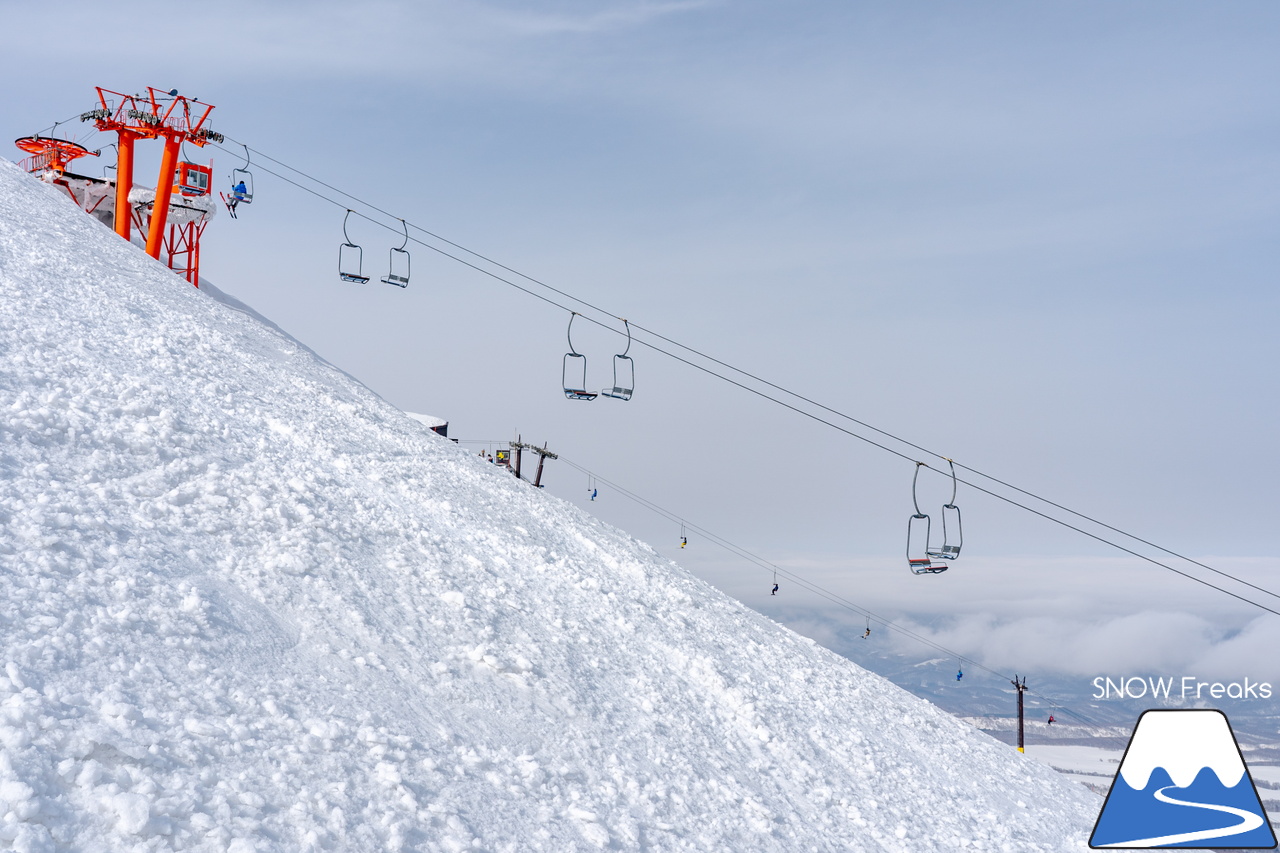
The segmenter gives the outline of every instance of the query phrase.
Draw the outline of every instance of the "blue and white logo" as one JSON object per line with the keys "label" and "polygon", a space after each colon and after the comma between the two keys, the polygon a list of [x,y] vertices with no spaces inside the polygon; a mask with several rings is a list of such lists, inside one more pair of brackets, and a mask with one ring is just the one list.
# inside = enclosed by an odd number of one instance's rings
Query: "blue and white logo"
{"label": "blue and white logo", "polygon": [[1278,844],[1226,716],[1218,710],[1148,710],[1140,717],[1088,844],[1092,848],[1202,848],[1207,846],[1253,849],[1273,849]]}

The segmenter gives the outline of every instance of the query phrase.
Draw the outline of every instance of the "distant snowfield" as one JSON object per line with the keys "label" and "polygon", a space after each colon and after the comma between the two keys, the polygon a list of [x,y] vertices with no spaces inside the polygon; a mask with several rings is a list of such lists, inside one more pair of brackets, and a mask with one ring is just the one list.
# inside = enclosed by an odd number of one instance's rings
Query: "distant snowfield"
{"label": "distant snowfield", "polygon": [[1048,851],[1084,849],[1102,800],[1085,788],[720,594],[640,543],[438,437],[255,316],[194,290],[8,162],[0,162],[0,593],[0,848],[28,851],[609,850],[696,851]]}
{"label": "distant snowfield", "polygon": [[1104,791],[1109,788],[1114,780],[1124,753],[1123,751],[1076,744],[1058,744],[1047,743],[1026,745],[1026,754],[1032,759],[1043,763],[1083,783]]}

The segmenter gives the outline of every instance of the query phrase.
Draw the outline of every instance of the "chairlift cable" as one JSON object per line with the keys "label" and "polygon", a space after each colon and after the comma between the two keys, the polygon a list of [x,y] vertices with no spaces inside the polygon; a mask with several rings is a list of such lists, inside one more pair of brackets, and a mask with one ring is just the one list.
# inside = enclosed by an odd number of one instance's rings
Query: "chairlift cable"
{"label": "chairlift cable", "polygon": [[40,137],[47,132],[51,133],[56,131],[57,128],[63,124],[67,124],[83,115],[83,111],[80,111],[66,119],[56,122],[52,125],[42,129],[31,135],[36,137]]}
{"label": "chairlift cable", "polygon": [[[636,322],[635,328],[663,341],[802,401],[808,404],[899,442],[911,448],[949,462],[951,459],[819,402],[804,395],[769,381],[753,373],[723,361],[695,348],[679,342]],[[966,465],[958,464],[961,469],[1015,491],[1140,543],[1276,598],[1280,598],[1280,594],[1248,582],[1201,562],[1102,521],[1004,481],[998,478]],[[461,245],[418,225],[411,225],[414,229],[519,277],[602,313],[611,313],[600,307],[480,253]],[[357,201],[386,216],[393,215],[311,175],[259,151],[261,156],[311,180],[318,184]],[[514,287],[563,309],[570,310],[552,301],[446,253],[440,252],[452,259],[497,278]],[[685,360],[647,343],[650,348],[688,364]],[[775,402],[781,402],[749,388],[745,388]],[[301,188],[306,188],[273,172],[277,176]],[[787,406],[793,410],[810,417],[809,413]],[[817,418],[812,418],[829,426],[834,426]],[[250,147],[241,141],[247,152]],[[227,135],[228,140],[239,142]],[[875,442],[869,442],[886,450]],[[710,371],[711,375],[720,376]]]}
{"label": "chairlift cable", "polygon": [[[634,328],[769,387],[912,448],[946,461],[964,470],[1123,536],[1280,600],[1280,593],[1269,590],[1057,503],[968,466],[952,462],[949,458],[704,353],[660,334],[638,323],[629,323]],[[969,481],[957,478],[958,482],[1099,542],[1276,615],[1280,612],[1160,561]],[[634,340],[652,350],[808,418],[908,461],[917,462],[911,456],[715,371],[643,339]],[[605,323],[572,309],[552,299],[422,240],[410,237],[413,242],[566,312],[576,313],[586,321],[611,331],[617,331]],[[493,265],[599,312],[617,316],[593,304],[558,289],[411,223],[405,223],[410,227]],[[260,156],[388,217],[399,219],[386,211],[259,151]],[[258,168],[318,198],[340,207],[344,205],[313,189],[263,166]],[[348,208],[348,211],[388,230],[396,230],[365,214]],[[210,143],[224,151],[231,152],[216,143]],[[933,470],[939,470],[925,463],[919,463]]]}

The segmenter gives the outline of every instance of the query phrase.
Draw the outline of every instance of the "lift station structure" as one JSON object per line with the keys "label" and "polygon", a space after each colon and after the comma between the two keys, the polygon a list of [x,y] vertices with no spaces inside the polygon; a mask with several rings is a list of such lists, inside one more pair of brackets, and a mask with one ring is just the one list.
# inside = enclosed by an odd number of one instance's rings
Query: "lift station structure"
{"label": "lift station structure", "polygon": [[[199,147],[223,141],[223,136],[205,126],[214,107],[178,94],[175,89],[166,93],[149,86],[146,95],[128,95],[97,87],[98,106],[80,116],[82,122],[92,121],[98,130],[117,134],[116,180],[78,175],[68,169],[75,159],[100,154],[70,140],[34,136],[17,139],[16,146],[29,155],[19,166],[46,182],[64,189],[79,207],[113,229],[126,240],[131,240],[135,228],[145,239],[146,252],[198,287],[200,238],[217,208],[211,191],[212,163],[204,165],[180,159],[184,142]],[[136,141],[163,139],[164,145],[155,190],[133,184]]]}

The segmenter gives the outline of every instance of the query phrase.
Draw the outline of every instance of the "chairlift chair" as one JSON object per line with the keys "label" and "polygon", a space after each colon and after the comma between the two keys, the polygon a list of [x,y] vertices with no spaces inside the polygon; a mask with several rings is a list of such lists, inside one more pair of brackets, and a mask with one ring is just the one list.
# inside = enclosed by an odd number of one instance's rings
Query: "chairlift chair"
{"label": "chairlift chair", "polygon": [[920,511],[916,491],[919,470],[925,463],[917,462],[912,488],[913,504],[916,512],[909,518],[907,538],[907,557],[910,569],[915,574],[934,574],[946,571],[949,567],[944,563],[934,561],[941,557],[931,550],[929,544],[931,529],[931,518]]}
{"label": "chairlift chair", "polygon": [[381,281],[388,284],[407,289],[410,275],[410,254],[406,250],[407,243],[409,238],[405,221],[401,219],[402,226],[404,230],[404,241],[401,247],[391,247],[389,255],[389,272]]}
{"label": "chairlift chair", "polygon": [[573,312],[570,319],[567,334],[570,351],[565,354],[562,364],[562,382],[564,393],[568,399],[588,401],[596,399],[597,393],[586,391],[586,357],[576,351],[572,344],[571,335],[572,322],[577,313]]}
{"label": "chairlift chair", "polygon": [[369,282],[369,277],[362,274],[362,248],[351,241],[347,233],[347,220],[352,212],[349,208],[344,219],[343,228],[345,242],[340,246],[339,263],[339,275],[341,280],[356,283],[365,283]]}
{"label": "chairlift chair", "polygon": [[628,355],[631,339],[628,320],[622,319],[627,333],[627,345],[622,354],[615,355],[613,361],[613,373],[614,379],[612,388],[602,390],[601,395],[626,401],[632,398],[634,386],[634,362]]}
{"label": "chairlift chair", "polygon": [[946,571],[948,566],[935,560],[927,551],[927,543],[931,526],[929,515],[917,513],[910,517],[908,525],[907,550],[907,556],[910,569],[915,574],[934,574]]}
{"label": "chairlift chair", "polygon": [[[233,169],[230,177],[231,185],[231,195],[237,202],[247,204],[252,202],[253,196],[253,177],[248,168],[250,157],[249,150],[245,144],[245,155],[246,161],[243,167]],[[244,191],[237,189],[242,183],[245,187]]]}
{"label": "chairlift chair", "polygon": [[944,536],[943,544],[936,548],[930,548],[928,552],[929,556],[946,560],[954,560],[959,558],[962,545],[961,517],[959,507],[953,504],[947,504],[942,507],[941,516]]}
{"label": "chairlift chair", "polygon": [[953,483],[953,494],[950,502],[943,505],[941,514],[943,531],[943,541],[941,545],[936,547],[930,547],[927,552],[928,556],[938,559],[947,560],[954,560],[959,558],[962,544],[962,532],[960,511],[955,501],[957,483],[954,464],[952,460],[948,459]]}

